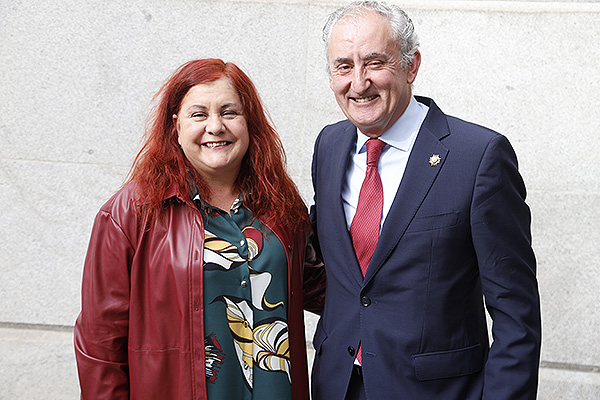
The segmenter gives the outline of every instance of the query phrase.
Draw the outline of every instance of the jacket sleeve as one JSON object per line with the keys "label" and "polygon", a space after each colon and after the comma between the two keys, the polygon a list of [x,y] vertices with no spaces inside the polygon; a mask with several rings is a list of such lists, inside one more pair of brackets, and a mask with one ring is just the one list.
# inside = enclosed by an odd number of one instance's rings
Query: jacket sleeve
{"label": "jacket sleeve", "polygon": [[[310,207],[310,217],[311,227],[308,233],[305,258],[305,264],[303,281],[304,303],[304,308],[308,311],[321,315],[325,304],[326,286],[326,274],[317,234],[316,213],[316,196],[314,205]],[[318,148],[321,138],[322,131],[315,141],[312,164],[312,173],[313,189],[316,189],[316,177]]]}
{"label": "jacket sleeve", "polygon": [[478,171],[473,198],[471,219],[473,242],[477,256],[486,306],[493,321],[492,327],[493,341],[485,368],[484,389],[483,399],[511,399],[536,399],[538,379],[541,333],[540,307],[536,271],[536,261],[531,245],[530,222],[531,218],[529,209],[525,202],[526,193],[524,184],[518,170],[516,156],[506,137],[498,135],[488,145]]}
{"label": "jacket sleeve", "polygon": [[129,306],[129,268],[134,250],[129,240],[121,228],[108,212],[100,211],[95,219],[84,267],[82,287],[82,309],[75,325],[75,352],[80,382],[82,399],[129,399],[128,362],[128,328]]}
{"label": "jacket sleeve", "polygon": [[305,253],[304,265],[303,282],[304,309],[319,315],[323,312],[325,297],[325,289],[326,277],[325,268],[322,259],[315,246],[318,246],[314,233],[311,231],[308,236]]}

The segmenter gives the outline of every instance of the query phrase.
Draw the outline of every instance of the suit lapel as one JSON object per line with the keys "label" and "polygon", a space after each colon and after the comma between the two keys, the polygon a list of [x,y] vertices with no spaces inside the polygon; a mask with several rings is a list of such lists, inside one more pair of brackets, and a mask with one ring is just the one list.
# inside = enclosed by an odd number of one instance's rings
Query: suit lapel
{"label": "suit lapel", "polygon": [[[365,276],[364,285],[377,273],[398,243],[430,190],[436,178],[443,167],[449,150],[441,143],[440,139],[449,133],[444,114],[439,110],[432,100],[428,105],[430,109],[426,118],[420,130],[408,160],[406,168],[397,193],[384,223],[377,247]],[[441,161],[436,165],[431,165],[429,161],[433,155],[439,155]]]}
{"label": "suit lapel", "polygon": [[336,197],[331,199],[334,205],[333,210],[334,225],[338,231],[337,235],[342,251],[338,254],[342,254],[346,259],[344,264],[348,266],[347,270],[353,277],[360,286],[363,282],[363,277],[357,260],[355,254],[350,234],[347,228],[347,223],[343,205],[342,192],[351,153],[353,152],[356,144],[357,131],[355,126],[348,122],[348,126],[343,129],[335,148],[332,152],[331,156],[340,155],[340,157],[334,159],[332,166],[332,178],[330,194]]}

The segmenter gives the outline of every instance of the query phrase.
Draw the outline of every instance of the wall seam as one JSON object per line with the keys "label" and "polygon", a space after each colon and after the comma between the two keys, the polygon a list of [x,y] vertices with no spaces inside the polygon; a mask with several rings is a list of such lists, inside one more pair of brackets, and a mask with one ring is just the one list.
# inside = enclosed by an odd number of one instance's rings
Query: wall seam
{"label": "wall seam", "polygon": [[600,366],[570,363],[555,362],[547,361],[542,361],[540,366],[541,368],[550,369],[571,371],[578,372],[596,373],[600,373]]}

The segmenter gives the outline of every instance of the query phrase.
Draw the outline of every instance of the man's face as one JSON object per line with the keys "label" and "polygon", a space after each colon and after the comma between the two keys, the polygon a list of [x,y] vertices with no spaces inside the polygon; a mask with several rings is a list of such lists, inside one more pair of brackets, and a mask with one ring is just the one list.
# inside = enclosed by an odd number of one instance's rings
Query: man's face
{"label": "man's face", "polygon": [[348,119],[364,133],[371,137],[378,137],[391,127],[403,113],[409,103],[411,95],[411,85],[416,77],[420,63],[420,55],[418,51],[412,63],[404,71],[401,66],[401,52],[393,43],[391,25],[386,18],[375,12],[370,12],[357,18],[342,18],[332,29],[328,51],[330,77],[330,86],[340,107]]}

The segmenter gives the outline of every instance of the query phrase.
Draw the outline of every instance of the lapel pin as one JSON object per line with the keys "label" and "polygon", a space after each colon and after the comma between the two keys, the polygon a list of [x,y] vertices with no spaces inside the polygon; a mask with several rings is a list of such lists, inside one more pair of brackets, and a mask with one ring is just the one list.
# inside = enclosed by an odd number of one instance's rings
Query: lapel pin
{"label": "lapel pin", "polygon": [[437,166],[441,161],[441,159],[439,155],[435,154],[429,158],[429,162],[431,166]]}

